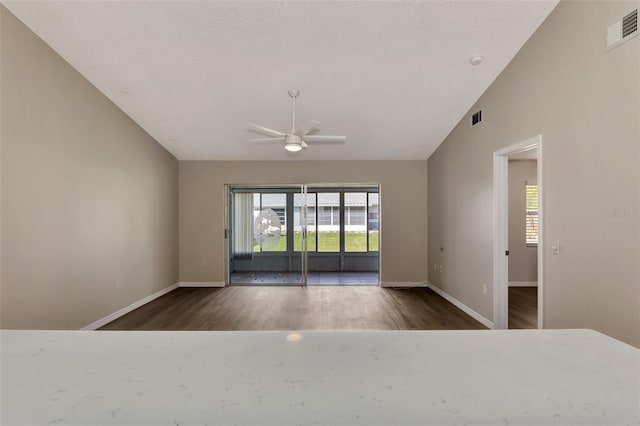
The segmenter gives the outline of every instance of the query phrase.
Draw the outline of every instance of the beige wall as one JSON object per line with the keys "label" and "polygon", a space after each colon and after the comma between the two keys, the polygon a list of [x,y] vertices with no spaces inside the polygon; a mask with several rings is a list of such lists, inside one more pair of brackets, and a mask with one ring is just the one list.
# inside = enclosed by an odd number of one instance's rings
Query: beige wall
{"label": "beige wall", "polygon": [[138,300],[178,281],[177,248],[178,161],[163,148],[4,8],[0,5],[1,41],[0,65],[1,101],[1,288],[1,328],[75,329],[85,326]]}
{"label": "beige wall", "polygon": [[342,183],[377,183],[381,184],[382,266],[382,282],[425,282],[427,276],[425,260],[427,256],[426,217],[426,193],[427,161],[324,161],[242,162],[180,161],[180,281],[195,282],[224,282],[224,184]]}
{"label": "beige wall", "polygon": [[[484,122],[472,129],[468,113],[429,160],[429,251],[432,262],[443,262],[444,274],[430,272],[430,280],[455,297],[488,318],[492,319],[492,151],[539,134],[543,135],[542,174],[544,189],[545,238],[543,311],[545,328],[591,328],[638,346],[640,342],[640,148],[639,116],[640,36],[608,52],[604,51],[604,35],[608,25],[638,6],[639,2],[574,2],[562,1],[503,72],[471,109],[470,113],[482,108]],[[561,246],[560,256],[552,256],[550,246],[556,240]],[[482,293],[482,284],[490,285],[488,295]]]}
{"label": "beige wall", "polygon": [[509,282],[526,282],[531,283],[537,281],[537,247],[531,246],[527,247],[525,230],[526,214],[526,206],[525,183],[536,185],[537,164],[536,160],[516,160],[508,162],[508,229],[509,241],[508,278]]}

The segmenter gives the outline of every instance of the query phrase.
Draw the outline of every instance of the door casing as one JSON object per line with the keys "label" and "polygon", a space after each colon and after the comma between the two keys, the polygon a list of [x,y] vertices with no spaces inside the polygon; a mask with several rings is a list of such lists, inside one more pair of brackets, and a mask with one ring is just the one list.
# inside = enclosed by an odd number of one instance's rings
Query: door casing
{"label": "door casing", "polygon": [[538,312],[537,317],[538,329],[542,329],[544,324],[543,320],[544,246],[544,198],[542,165],[543,153],[542,134],[493,152],[493,164],[494,221],[493,232],[493,319],[495,329],[508,329],[508,256],[505,254],[509,247],[508,234],[508,162],[511,155],[537,148],[538,222],[538,263],[537,267],[538,275]]}

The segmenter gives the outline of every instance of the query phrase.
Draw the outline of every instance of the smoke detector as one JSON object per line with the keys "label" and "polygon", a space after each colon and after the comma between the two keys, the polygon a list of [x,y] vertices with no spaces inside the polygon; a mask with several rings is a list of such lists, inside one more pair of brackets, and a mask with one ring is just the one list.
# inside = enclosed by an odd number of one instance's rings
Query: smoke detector
{"label": "smoke detector", "polygon": [[483,56],[481,55],[473,55],[469,60],[469,62],[473,65],[477,65],[482,62],[483,58]]}

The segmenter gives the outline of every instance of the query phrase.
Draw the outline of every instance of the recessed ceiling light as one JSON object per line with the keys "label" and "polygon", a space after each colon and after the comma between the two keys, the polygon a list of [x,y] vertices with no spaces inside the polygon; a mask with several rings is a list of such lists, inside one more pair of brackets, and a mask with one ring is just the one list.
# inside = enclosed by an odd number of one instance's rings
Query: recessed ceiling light
{"label": "recessed ceiling light", "polygon": [[483,56],[481,55],[473,55],[469,60],[469,62],[473,65],[477,65],[482,62],[483,58]]}

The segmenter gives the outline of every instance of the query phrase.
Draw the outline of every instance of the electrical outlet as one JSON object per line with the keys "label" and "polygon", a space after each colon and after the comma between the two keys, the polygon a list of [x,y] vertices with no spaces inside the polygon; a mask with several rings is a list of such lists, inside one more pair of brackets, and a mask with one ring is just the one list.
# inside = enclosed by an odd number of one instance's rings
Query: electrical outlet
{"label": "electrical outlet", "polygon": [[487,295],[487,285],[483,285],[482,288],[483,295]]}

